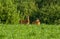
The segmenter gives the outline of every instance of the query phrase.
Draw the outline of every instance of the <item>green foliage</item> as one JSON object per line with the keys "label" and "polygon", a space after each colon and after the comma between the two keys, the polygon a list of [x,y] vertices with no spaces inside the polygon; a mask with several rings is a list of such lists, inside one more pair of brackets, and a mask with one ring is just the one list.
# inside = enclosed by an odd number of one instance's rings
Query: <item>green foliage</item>
{"label": "green foliage", "polygon": [[60,21],[60,1],[58,0],[0,0],[0,23],[4,23],[5,24],[6,23],[7,24],[11,23],[9,24],[18,24],[18,22],[21,18],[22,19],[26,18],[26,16],[30,16],[30,18],[31,22],[37,19],[38,17],[40,19],[41,23],[52,24],[60,24],[59,19]]}
{"label": "green foliage", "polygon": [[[44,6],[44,7],[40,9],[40,19],[43,20],[44,23],[53,24],[55,24],[53,23],[58,24],[59,21],[58,21],[60,18],[60,6],[56,5],[51,5],[48,7],[49,6]],[[55,23],[56,20],[58,22]],[[59,22],[59,24],[60,24],[60,23]]]}
{"label": "green foliage", "polygon": [[38,10],[37,8],[38,11],[36,13],[32,14],[33,19],[39,18],[41,22],[41,23],[52,24],[60,24],[60,22],[57,20],[60,20],[60,6],[57,0],[43,0],[39,1],[36,1],[36,4],[38,4]]}
{"label": "green foliage", "polygon": [[18,14],[16,8],[18,8],[14,5],[16,4],[13,4],[11,0],[10,1],[6,0],[5,1],[3,0],[4,1],[0,4],[1,6],[0,5],[1,8],[0,13],[1,11],[0,16],[0,23],[5,23],[3,24],[7,23],[14,24],[18,23],[19,17],[19,12]]}
{"label": "green foliage", "polygon": [[35,1],[33,2],[34,1],[29,2],[31,1],[25,1],[24,3],[23,1],[20,5],[20,14],[25,16],[22,16],[22,18],[28,15],[31,16],[32,14],[33,13],[37,11],[37,6],[35,5]]}

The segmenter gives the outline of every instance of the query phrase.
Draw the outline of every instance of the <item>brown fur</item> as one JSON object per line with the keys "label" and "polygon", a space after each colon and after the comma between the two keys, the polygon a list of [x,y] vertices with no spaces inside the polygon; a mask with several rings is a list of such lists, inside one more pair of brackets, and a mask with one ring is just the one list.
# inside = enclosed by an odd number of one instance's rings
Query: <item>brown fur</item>
{"label": "brown fur", "polygon": [[30,22],[29,17],[28,15],[27,19],[23,20],[20,20],[19,23],[22,24],[29,24]]}
{"label": "brown fur", "polygon": [[40,25],[40,22],[38,18],[37,20],[32,22],[32,24]]}
{"label": "brown fur", "polygon": [[29,24],[29,21],[27,20],[20,20],[19,23],[22,24]]}

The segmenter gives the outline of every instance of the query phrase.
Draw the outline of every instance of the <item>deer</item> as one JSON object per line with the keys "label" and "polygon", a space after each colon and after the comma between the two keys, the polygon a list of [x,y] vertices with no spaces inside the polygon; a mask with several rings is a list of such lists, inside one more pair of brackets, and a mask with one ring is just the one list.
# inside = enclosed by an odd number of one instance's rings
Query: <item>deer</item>
{"label": "deer", "polygon": [[36,20],[31,23],[33,24],[40,25],[40,21],[41,20],[37,19]]}
{"label": "deer", "polygon": [[24,20],[20,20],[19,23],[22,24],[30,24],[29,16],[26,17],[28,18]]}

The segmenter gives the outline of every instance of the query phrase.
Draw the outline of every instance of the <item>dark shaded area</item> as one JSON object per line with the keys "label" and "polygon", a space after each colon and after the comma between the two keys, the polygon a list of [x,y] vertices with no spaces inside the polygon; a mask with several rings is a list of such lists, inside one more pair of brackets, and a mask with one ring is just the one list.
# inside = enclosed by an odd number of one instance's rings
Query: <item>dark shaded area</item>
{"label": "dark shaded area", "polygon": [[0,39],[2,39],[6,37],[5,35],[0,35]]}

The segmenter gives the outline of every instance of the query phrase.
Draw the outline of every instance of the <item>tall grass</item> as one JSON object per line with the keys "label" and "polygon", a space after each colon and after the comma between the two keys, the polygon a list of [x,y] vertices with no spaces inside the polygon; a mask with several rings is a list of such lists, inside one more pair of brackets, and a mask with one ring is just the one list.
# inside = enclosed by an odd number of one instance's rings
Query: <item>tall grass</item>
{"label": "tall grass", "polygon": [[19,25],[21,24],[15,25],[9,25],[11,24],[8,25],[4,24],[0,24],[0,39],[60,39],[60,25],[51,25],[41,24],[40,26],[34,25],[23,25],[25,24],[21,25],[23,24]]}

